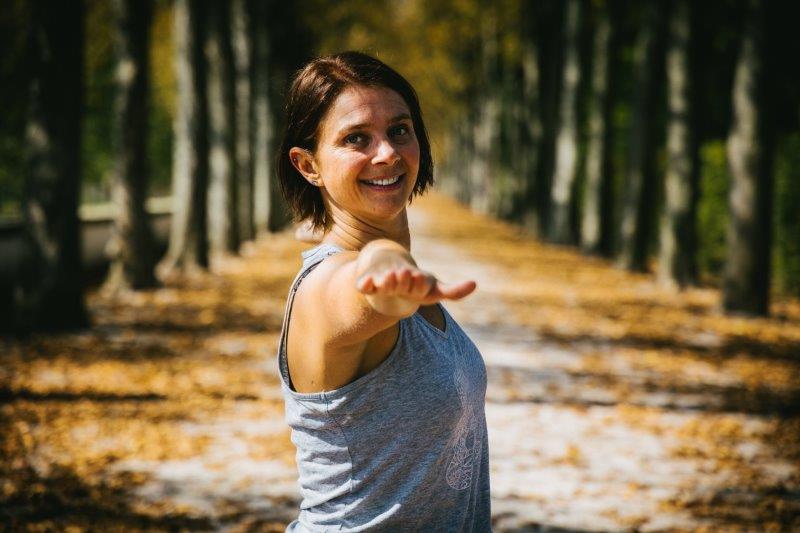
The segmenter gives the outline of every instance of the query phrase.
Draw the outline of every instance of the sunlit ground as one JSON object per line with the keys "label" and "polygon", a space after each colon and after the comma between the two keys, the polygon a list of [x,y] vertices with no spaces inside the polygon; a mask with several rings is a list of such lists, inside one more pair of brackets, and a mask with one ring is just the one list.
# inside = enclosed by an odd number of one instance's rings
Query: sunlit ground
{"label": "sunlit ground", "polygon": [[795,529],[800,527],[800,308],[797,301],[774,303],[770,319],[730,318],[719,313],[719,292],[707,288],[679,293],[659,286],[651,275],[635,275],[616,269],[607,261],[585,258],[572,249],[543,245],[524,238],[514,227],[467,213],[445,198],[433,197],[423,201],[416,219],[422,250],[436,248],[431,257],[440,273],[453,264],[455,277],[477,277],[480,289],[472,299],[448,306],[482,349],[488,368],[487,416],[489,421],[495,523],[498,529],[513,530],[553,527],[582,530],[649,529]]}
{"label": "sunlit ground", "polygon": [[[476,278],[480,289],[463,303],[446,305],[480,347],[488,366],[487,417],[489,424],[495,530],[532,531],[545,527],[579,530],[640,529],[800,529],[800,310],[797,302],[775,303],[771,319],[728,318],[718,312],[719,293],[705,288],[679,293],[659,287],[652,276],[633,275],[571,250],[525,240],[513,227],[474,215],[441,196],[413,202],[413,252],[421,264],[448,279]],[[284,421],[273,356],[288,284],[299,266],[299,253],[304,247],[287,233],[260,240],[243,258],[224,261],[216,273],[111,303],[93,292],[88,299],[95,327],[86,333],[0,341],[0,523],[13,530],[91,529],[279,531],[297,514],[298,498],[293,450]]]}
{"label": "sunlit ground", "polygon": [[87,333],[41,337],[23,343],[4,341],[0,382],[2,386],[2,522],[14,528],[60,529],[70,525],[103,529],[115,527],[152,530],[211,529],[228,522],[256,530],[280,530],[298,502],[268,502],[270,509],[253,515],[243,514],[239,500],[256,497],[243,486],[232,486],[219,493],[203,491],[226,488],[225,470],[235,466],[242,472],[233,482],[270,483],[270,473],[282,467],[294,478],[294,450],[282,418],[283,404],[271,365],[287,286],[297,267],[302,246],[286,234],[260,241],[245,258],[225,261],[219,274],[148,292],[117,302],[105,301],[95,292],[88,297],[94,325]]}

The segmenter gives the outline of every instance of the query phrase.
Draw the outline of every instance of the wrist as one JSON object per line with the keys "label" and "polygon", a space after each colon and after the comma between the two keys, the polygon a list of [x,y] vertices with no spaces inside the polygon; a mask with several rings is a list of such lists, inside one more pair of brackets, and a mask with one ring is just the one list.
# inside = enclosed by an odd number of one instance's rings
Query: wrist
{"label": "wrist", "polygon": [[396,268],[409,267],[417,267],[408,250],[398,243],[387,239],[380,239],[371,242],[361,249],[357,262],[357,277],[361,277],[365,274],[373,274]]}

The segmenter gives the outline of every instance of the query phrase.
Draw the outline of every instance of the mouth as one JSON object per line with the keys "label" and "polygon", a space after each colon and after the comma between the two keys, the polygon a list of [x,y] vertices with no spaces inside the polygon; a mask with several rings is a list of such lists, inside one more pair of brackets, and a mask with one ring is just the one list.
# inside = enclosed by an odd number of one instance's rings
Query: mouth
{"label": "mouth", "polygon": [[405,173],[390,177],[382,177],[369,180],[364,180],[360,182],[371,189],[387,191],[399,189],[401,187],[406,175]]}

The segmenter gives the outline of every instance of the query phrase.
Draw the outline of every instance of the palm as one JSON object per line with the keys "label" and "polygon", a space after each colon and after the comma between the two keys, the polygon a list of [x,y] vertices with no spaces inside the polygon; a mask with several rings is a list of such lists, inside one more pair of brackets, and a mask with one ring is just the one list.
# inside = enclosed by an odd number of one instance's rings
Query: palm
{"label": "palm", "polygon": [[357,281],[357,289],[366,295],[377,296],[398,297],[410,300],[423,305],[430,305],[446,299],[457,300],[467,296],[475,290],[477,284],[473,281],[465,281],[457,283],[443,283],[431,274],[413,267],[401,267],[374,274],[366,274]]}

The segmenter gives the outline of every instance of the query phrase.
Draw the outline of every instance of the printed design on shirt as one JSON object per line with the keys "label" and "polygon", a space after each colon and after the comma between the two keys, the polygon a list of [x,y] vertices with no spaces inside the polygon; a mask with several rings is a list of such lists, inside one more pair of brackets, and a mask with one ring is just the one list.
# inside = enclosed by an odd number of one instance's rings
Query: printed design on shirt
{"label": "printed design on shirt", "polygon": [[467,379],[461,364],[457,365],[455,376],[455,383],[462,409],[462,414],[456,426],[452,455],[446,473],[446,480],[449,486],[457,490],[465,490],[471,486],[476,465],[480,462],[482,443],[480,429],[474,411],[473,406],[469,400],[467,386]]}

